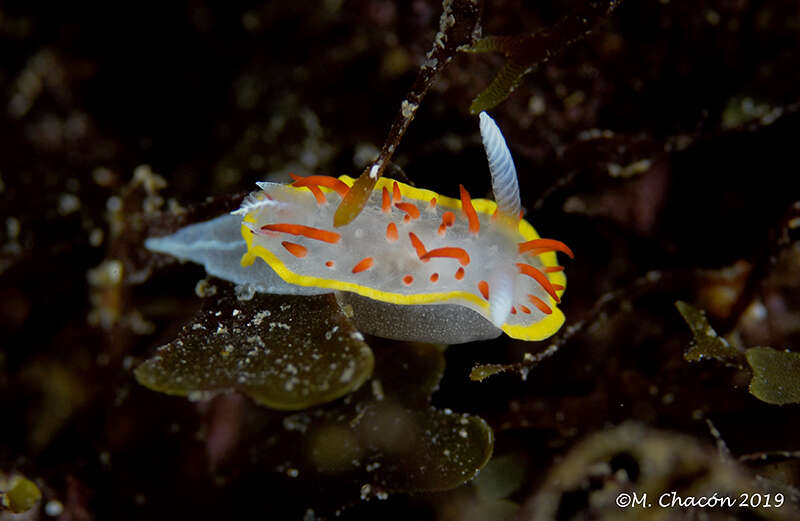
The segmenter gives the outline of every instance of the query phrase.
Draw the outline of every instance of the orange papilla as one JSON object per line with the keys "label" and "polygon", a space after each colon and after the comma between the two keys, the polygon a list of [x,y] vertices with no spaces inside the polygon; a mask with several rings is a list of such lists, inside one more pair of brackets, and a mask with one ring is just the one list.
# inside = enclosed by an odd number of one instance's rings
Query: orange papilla
{"label": "orange papilla", "polygon": [[437,204],[437,199],[436,197],[432,197],[430,201],[430,208],[435,208]]}
{"label": "orange papilla", "polygon": [[398,183],[395,181],[393,184],[392,191],[393,201],[396,203],[401,201],[402,197]]}
{"label": "orange papilla", "polygon": [[432,275],[431,273],[429,280],[433,283],[437,282],[439,278],[439,274],[437,273],[433,273]]}
{"label": "orange papilla", "polygon": [[558,284],[552,284],[552,286],[556,291],[560,291],[565,289],[565,286]]}
{"label": "orange papilla", "polygon": [[291,186],[302,187],[307,187],[312,185],[319,186],[323,186],[331,189],[335,191],[343,198],[349,190],[349,186],[340,180],[330,176],[318,175],[313,175],[305,177],[298,176],[294,174],[289,174],[295,181]]}
{"label": "orange papilla", "polygon": [[[326,200],[324,195],[317,185],[310,184],[308,185],[302,185],[309,189],[314,196],[318,205],[325,204]],[[289,173],[290,177],[296,181],[304,180],[304,178],[295,174]],[[301,185],[295,185],[299,187]]]}
{"label": "orange papilla", "polygon": [[391,242],[397,241],[399,237],[397,228],[395,223],[391,222],[387,225],[386,234],[386,238]]}
{"label": "orange papilla", "polygon": [[366,257],[357,263],[352,269],[352,273],[359,273],[366,270],[370,269],[374,263],[374,259],[371,257]]}
{"label": "orange papilla", "polygon": [[391,201],[389,193],[386,187],[382,187],[382,213],[386,213],[390,212],[391,208]]}
{"label": "orange papilla", "polygon": [[308,187],[314,196],[316,200],[317,204],[322,205],[327,201],[324,195],[319,187],[315,185],[309,185]]}
{"label": "orange papilla", "polygon": [[517,311],[515,307],[513,305],[511,308],[511,314],[517,314]]}
{"label": "orange papilla", "polygon": [[531,310],[527,307],[524,305],[520,305],[520,308],[524,313],[529,314],[531,313]]}
{"label": "orange papilla", "polygon": [[471,202],[471,197],[463,185],[459,185],[462,206],[462,210],[469,221],[469,231],[473,233],[478,233],[480,229],[480,222],[477,214]]}
{"label": "orange papilla", "polygon": [[484,298],[484,299],[488,300],[489,298],[489,287],[488,283],[484,280],[481,280],[478,284],[478,288]]}
{"label": "orange papilla", "polygon": [[548,266],[544,268],[544,273],[549,273],[560,272],[564,270],[564,266]]}
{"label": "orange papilla", "polygon": [[445,257],[457,259],[462,266],[468,265],[470,261],[470,258],[466,250],[458,247],[444,247],[428,251],[420,259],[424,261],[431,258],[438,257]]}
{"label": "orange papilla", "polygon": [[464,278],[465,274],[463,267],[459,267],[454,276],[456,280],[461,280]]}
{"label": "orange papilla", "polygon": [[540,238],[518,244],[518,253],[521,254],[527,252],[531,252],[535,255],[551,251],[560,251],[566,254],[571,258],[575,258],[572,250],[567,245],[560,241],[552,239],[544,239]]}
{"label": "orange papilla", "polygon": [[307,248],[299,244],[294,243],[287,241],[282,241],[281,243],[284,248],[290,253],[296,257],[302,258],[306,256],[308,252]]}
{"label": "orange papilla", "polygon": [[409,285],[413,283],[414,279],[413,276],[409,275],[405,275],[403,278],[403,281],[405,285]]}
{"label": "orange papilla", "polygon": [[405,212],[413,219],[418,219],[420,216],[420,212],[417,206],[411,203],[403,202],[399,202],[394,205],[399,209]]}
{"label": "orange papilla", "polygon": [[427,251],[422,242],[413,232],[409,232],[409,237],[412,244],[415,249],[418,256],[421,259],[426,255]]}
{"label": "orange papilla", "polygon": [[529,301],[536,306],[539,310],[548,315],[552,313],[552,309],[543,301],[539,298],[534,295],[529,294],[528,297]]}
{"label": "orange papilla", "polygon": [[560,301],[552,285],[545,274],[536,268],[530,265],[522,263],[518,263],[516,264],[521,274],[522,273],[533,278],[558,302]]}
{"label": "orange papilla", "polygon": [[327,260],[325,264],[327,267],[332,268],[334,265],[335,264],[334,261],[330,260]]}
{"label": "orange papilla", "polygon": [[302,236],[321,241],[331,243],[337,243],[341,237],[338,233],[301,225],[288,223],[277,223],[262,226],[260,230],[279,232]]}
{"label": "orange papilla", "polygon": [[449,227],[453,225],[455,221],[455,217],[454,213],[450,211],[447,211],[443,213],[442,218],[442,225],[445,226]]}
{"label": "orange papilla", "polygon": [[437,230],[438,235],[442,236],[443,238],[446,234],[447,225],[446,227],[446,225],[442,223],[438,228],[438,232]]}

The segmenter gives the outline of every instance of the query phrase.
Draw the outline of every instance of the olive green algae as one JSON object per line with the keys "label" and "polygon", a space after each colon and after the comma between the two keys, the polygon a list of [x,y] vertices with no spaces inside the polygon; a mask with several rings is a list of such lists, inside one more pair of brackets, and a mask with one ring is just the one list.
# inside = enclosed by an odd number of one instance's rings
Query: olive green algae
{"label": "olive green algae", "polygon": [[693,336],[693,343],[683,357],[688,361],[695,362],[708,358],[717,360],[744,370],[748,364],[752,374],[749,390],[752,395],[764,402],[777,405],[800,403],[800,353],[788,351],[781,351],[768,347],[754,347],[741,351],[733,347],[712,328],[705,316],[704,312],[684,302],[678,301],[676,306],[691,329]]}
{"label": "olive green algae", "polygon": [[262,405],[279,410],[299,410],[336,399],[360,387],[373,372],[373,354],[360,333],[352,327],[332,295],[304,297],[256,294],[249,300],[238,300],[227,285],[220,282],[216,285],[224,289],[207,299],[200,313],[181,329],[177,339],[159,348],[155,356],[141,364],[135,371],[136,378],[143,385],[155,391],[201,399],[220,392],[240,391]]}

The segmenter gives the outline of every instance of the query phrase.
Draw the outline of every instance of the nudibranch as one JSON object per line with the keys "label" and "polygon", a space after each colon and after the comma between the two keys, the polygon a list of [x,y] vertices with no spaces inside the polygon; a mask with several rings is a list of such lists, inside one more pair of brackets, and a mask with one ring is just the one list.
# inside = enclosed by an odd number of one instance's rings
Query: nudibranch
{"label": "nudibranch", "polygon": [[258,183],[260,190],[246,197],[239,210],[210,221],[189,226],[168,237],[147,239],[147,248],[204,264],[208,273],[264,292],[302,295],[338,292],[341,304],[351,306],[356,327],[368,333],[395,339],[452,344],[496,337],[504,331],[513,338],[538,341],[554,334],[565,320],[558,306],[567,282],[562,267],[557,262],[556,251],[572,256],[571,250],[558,240],[540,238],[532,225],[523,219],[515,167],[502,133],[487,113],[480,113],[480,129],[489,164],[495,201],[471,198],[462,185],[458,200],[386,178],[379,179],[362,213],[345,227],[333,228],[333,213],[355,180],[347,176],[293,176],[293,184]]}

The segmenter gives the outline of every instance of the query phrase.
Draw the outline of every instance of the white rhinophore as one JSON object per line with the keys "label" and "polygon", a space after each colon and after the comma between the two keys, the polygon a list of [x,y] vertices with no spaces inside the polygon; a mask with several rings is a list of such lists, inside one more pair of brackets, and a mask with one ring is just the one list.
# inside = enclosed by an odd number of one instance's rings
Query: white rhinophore
{"label": "white rhinophore", "polygon": [[494,195],[498,208],[503,214],[517,218],[520,214],[521,208],[519,189],[515,166],[505,140],[500,130],[492,118],[485,112],[480,112],[480,130],[489,165]]}

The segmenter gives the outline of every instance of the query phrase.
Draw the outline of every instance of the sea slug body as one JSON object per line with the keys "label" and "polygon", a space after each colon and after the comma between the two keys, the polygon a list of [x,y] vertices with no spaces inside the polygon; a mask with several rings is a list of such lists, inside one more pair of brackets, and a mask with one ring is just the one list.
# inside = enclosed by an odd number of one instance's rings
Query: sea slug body
{"label": "sea slug body", "polygon": [[[274,293],[310,294],[339,291],[341,301],[353,306],[355,325],[367,333],[399,339],[447,343],[456,343],[495,337],[502,331],[519,340],[541,340],[555,333],[565,320],[557,306],[567,282],[555,252],[572,253],[561,241],[540,238],[532,226],[522,218],[516,172],[503,136],[489,115],[480,113],[481,131],[489,162],[496,201],[473,199],[462,185],[458,200],[386,178],[379,179],[362,213],[346,226],[333,228],[333,213],[354,181],[351,177],[293,176],[293,184],[258,183],[260,190],[248,196],[235,214],[188,227],[169,237],[148,240],[148,248],[205,264],[209,273],[239,283],[252,283],[257,290]],[[235,225],[239,228],[239,237],[229,237]],[[248,270],[258,271],[258,277],[250,277]],[[189,228],[206,226],[191,233]]]}

